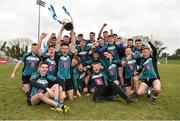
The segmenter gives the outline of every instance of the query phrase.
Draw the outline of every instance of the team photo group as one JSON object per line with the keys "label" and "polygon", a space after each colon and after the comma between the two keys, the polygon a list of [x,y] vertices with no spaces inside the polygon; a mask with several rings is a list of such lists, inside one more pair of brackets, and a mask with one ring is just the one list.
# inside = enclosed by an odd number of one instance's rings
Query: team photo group
{"label": "team photo group", "polygon": [[[142,38],[129,38],[126,40],[122,37],[114,33],[113,30],[107,31],[104,30],[107,25],[106,23],[102,25],[102,27],[97,34],[94,32],[90,32],[88,39],[84,38],[83,34],[76,33],[76,26],[67,25],[65,22],[59,27],[59,33],[42,33],[38,42],[39,43],[33,43],[31,47],[31,52],[24,53],[21,58],[17,63],[11,75],[11,79],[16,77],[16,73],[21,64],[24,64],[22,72],[22,89],[27,97],[27,103],[31,106],[36,105],[43,102],[51,106],[51,110],[62,113],[67,113],[70,109],[69,105],[64,105],[65,100],[69,100],[73,101],[82,96],[89,96],[93,98],[88,101],[93,101],[96,103],[102,103],[115,101],[119,101],[119,98],[124,100],[128,104],[137,102],[139,97],[143,95],[149,96],[150,102],[154,105],[157,101],[157,97],[161,90],[160,76],[158,72],[157,62],[158,64],[157,55],[158,48],[153,44],[151,36],[143,38],[147,42],[143,42]],[[63,32],[69,29],[69,35],[64,35]],[[126,105],[126,103],[119,103],[122,105]],[[46,37],[50,34],[50,38]],[[46,44],[44,40],[48,40]]]}

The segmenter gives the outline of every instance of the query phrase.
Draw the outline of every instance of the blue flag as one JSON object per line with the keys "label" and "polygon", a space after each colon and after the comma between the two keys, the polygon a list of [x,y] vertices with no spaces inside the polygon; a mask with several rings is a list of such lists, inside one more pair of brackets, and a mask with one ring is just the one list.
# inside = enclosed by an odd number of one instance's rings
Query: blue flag
{"label": "blue flag", "polygon": [[54,20],[58,20],[57,17],[56,13],[53,6],[51,4],[50,7],[48,9],[53,17]]}
{"label": "blue flag", "polygon": [[70,14],[65,7],[64,5],[62,8],[64,11],[71,19],[73,22],[73,20]]}

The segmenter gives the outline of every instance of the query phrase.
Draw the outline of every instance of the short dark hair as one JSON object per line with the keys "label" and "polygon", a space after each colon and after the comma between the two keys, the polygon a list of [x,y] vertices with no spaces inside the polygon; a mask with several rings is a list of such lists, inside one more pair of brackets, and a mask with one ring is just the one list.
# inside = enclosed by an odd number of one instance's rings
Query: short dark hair
{"label": "short dark hair", "polygon": [[41,61],[39,65],[40,66],[44,64],[47,65],[49,64],[45,61]]}
{"label": "short dark hair", "polygon": [[142,40],[140,39],[136,39],[135,42],[142,42]]}
{"label": "short dark hair", "polygon": [[150,50],[150,48],[148,47],[143,47],[142,50]]}
{"label": "short dark hair", "polygon": [[48,48],[55,48],[55,45],[49,45]]}
{"label": "short dark hair", "polygon": [[113,34],[113,36],[117,36],[117,34]]}
{"label": "short dark hair", "polygon": [[103,34],[106,33],[108,33],[108,31],[104,31]]}
{"label": "short dark hair", "polygon": [[98,37],[97,40],[101,39],[105,39],[102,37]]}
{"label": "short dark hair", "polygon": [[108,35],[108,38],[113,37],[114,39],[114,36],[112,35]]}
{"label": "short dark hair", "polygon": [[133,43],[133,39],[131,38],[130,38],[126,41],[132,41]]}
{"label": "short dark hair", "polygon": [[130,48],[132,51],[131,47],[125,47],[125,50]]}
{"label": "short dark hair", "polygon": [[64,46],[68,46],[69,48],[69,44],[63,42],[61,45],[61,47]]}
{"label": "short dark hair", "polygon": [[33,43],[32,46],[37,46],[38,44],[37,43]]}
{"label": "short dark hair", "polygon": [[80,62],[80,58],[78,56],[74,55],[73,58],[73,59],[77,61],[77,64],[81,63]]}
{"label": "short dark hair", "polygon": [[83,41],[88,42],[84,39],[81,39],[80,42]]}
{"label": "short dark hair", "polygon": [[71,38],[67,35],[64,35],[64,37]]}
{"label": "short dark hair", "polygon": [[95,33],[94,32],[90,32],[91,35],[92,33],[95,37]]}
{"label": "short dark hair", "polygon": [[78,37],[83,37],[83,34],[78,34]]}

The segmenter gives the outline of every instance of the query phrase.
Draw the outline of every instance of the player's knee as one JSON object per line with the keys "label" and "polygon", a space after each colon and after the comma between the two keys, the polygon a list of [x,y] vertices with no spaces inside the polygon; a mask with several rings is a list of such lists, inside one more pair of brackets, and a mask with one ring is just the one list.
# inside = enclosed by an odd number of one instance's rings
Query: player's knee
{"label": "player's knee", "polygon": [[138,76],[134,76],[133,79],[136,83],[137,82],[139,81],[139,77]]}
{"label": "player's knee", "polygon": [[73,95],[71,96],[69,96],[69,100],[73,101],[74,97],[73,99]]}
{"label": "player's knee", "polygon": [[63,99],[63,101],[66,97],[67,96],[63,93],[61,94],[60,95],[60,99]]}
{"label": "player's knee", "polygon": [[143,95],[143,92],[141,90],[137,90],[137,92],[136,92],[138,96]]}
{"label": "player's knee", "polygon": [[59,86],[60,85],[57,84],[53,85],[53,86],[55,90],[59,90]]}
{"label": "player's knee", "polygon": [[27,87],[23,86],[22,89],[26,94],[30,89]]}
{"label": "player's knee", "polygon": [[160,87],[156,87],[155,89],[154,87],[154,91],[157,93],[160,93],[161,89]]}

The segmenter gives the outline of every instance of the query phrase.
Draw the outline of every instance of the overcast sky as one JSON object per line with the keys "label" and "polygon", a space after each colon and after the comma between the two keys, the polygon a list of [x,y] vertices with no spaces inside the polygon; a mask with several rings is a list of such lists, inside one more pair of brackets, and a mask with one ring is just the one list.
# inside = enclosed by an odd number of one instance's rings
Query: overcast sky
{"label": "overcast sky", "polygon": [[[52,4],[57,12],[58,18],[63,19],[68,18],[61,8],[63,6],[65,6],[71,14],[74,20],[74,24],[76,33],[83,33],[86,39],[90,31],[93,31],[97,34],[103,23],[109,24],[105,30],[113,29],[115,34],[116,33],[121,36],[126,38],[138,35],[142,35],[149,36],[152,34],[154,39],[162,40],[169,49],[165,50],[171,53],[178,48],[180,48],[180,0],[44,0],[46,3],[46,7],[41,9],[41,32],[51,33],[53,32],[58,33],[60,26],[57,22],[53,20],[48,9],[49,4]],[[0,41],[4,40],[4,41],[15,38],[20,37],[27,37],[31,39],[35,42],[37,41],[38,6],[36,4],[36,0],[0,0]]]}

